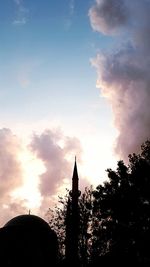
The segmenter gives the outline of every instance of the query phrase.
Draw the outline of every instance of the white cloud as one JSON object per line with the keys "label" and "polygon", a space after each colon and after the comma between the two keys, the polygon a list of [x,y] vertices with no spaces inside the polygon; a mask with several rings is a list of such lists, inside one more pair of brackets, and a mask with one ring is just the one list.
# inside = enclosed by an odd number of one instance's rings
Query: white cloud
{"label": "white cloud", "polygon": [[40,177],[40,183],[39,188],[42,196],[45,197],[55,195],[63,184],[66,183],[66,179],[70,178],[72,174],[72,164],[69,157],[74,158],[75,155],[79,155],[81,158],[81,145],[78,139],[74,137],[68,137],[64,136],[64,134],[59,131],[51,130],[46,130],[40,134],[34,134],[30,147],[32,152],[34,152],[38,158],[42,160],[44,164],[46,169],[44,173]]}
{"label": "white cloud", "polygon": [[16,215],[16,209],[18,212],[22,212],[25,210],[24,201],[14,200],[13,200],[11,196],[12,192],[23,185],[23,179],[21,163],[19,159],[19,154],[22,148],[21,149],[21,144],[18,137],[12,133],[13,132],[9,129],[3,128],[5,129],[0,129],[0,224],[4,223],[5,222],[13,216]]}
{"label": "white cloud", "polygon": [[29,14],[29,10],[24,6],[24,4],[23,0],[14,0],[14,1],[16,8],[16,16],[13,21],[13,24],[16,25],[23,25],[27,23]]}
{"label": "white cloud", "polygon": [[[53,205],[54,199],[61,193],[65,192],[65,188],[69,186],[70,187],[73,169],[74,157],[77,154],[79,162],[82,153],[80,141],[74,137],[65,136],[60,130],[49,129],[37,134],[35,133],[29,141],[28,139],[29,146],[24,140],[20,140],[18,136],[13,134],[11,130],[3,128],[5,129],[0,129],[0,226],[7,222],[11,218],[20,214],[27,213],[30,207],[31,201],[36,201],[34,210],[41,216],[45,214],[49,207]],[[33,165],[31,169],[31,164]]]}
{"label": "white cloud", "polygon": [[92,63],[96,67],[98,78],[97,85],[100,89],[103,95],[109,102],[112,109],[114,120],[114,124],[118,132],[118,137],[116,141],[116,147],[115,151],[120,158],[126,160],[128,159],[128,154],[139,151],[141,144],[147,140],[150,136],[150,84],[149,72],[150,66],[150,15],[150,1],[144,0],[141,1],[137,0],[132,1],[126,0],[96,0],[96,4],[91,8],[89,13],[93,29],[104,34],[112,35],[118,28],[123,30],[119,32],[122,38],[121,43],[108,53],[99,53]]}

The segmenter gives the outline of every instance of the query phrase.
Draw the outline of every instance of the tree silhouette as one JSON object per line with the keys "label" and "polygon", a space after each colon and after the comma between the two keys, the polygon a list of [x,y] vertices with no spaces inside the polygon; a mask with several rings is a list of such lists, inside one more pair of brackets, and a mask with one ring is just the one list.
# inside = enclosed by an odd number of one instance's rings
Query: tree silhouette
{"label": "tree silhouette", "polygon": [[62,197],[58,196],[58,203],[53,210],[50,207],[46,215],[48,219],[48,222],[51,228],[52,229],[56,232],[58,240],[59,250],[59,261],[62,261],[65,257],[65,248],[66,230],[66,222],[67,208],[69,195],[69,191],[68,189],[66,195]]}
{"label": "tree silhouette", "polygon": [[84,192],[79,199],[79,212],[80,218],[79,237],[79,256],[82,266],[87,266],[87,265],[91,259],[91,252],[92,238],[91,234],[92,220],[93,200],[93,196],[92,191],[93,193],[93,189],[91,186],[90,188],[86,187]]}
{"label": "tree silhouette", "polygon": [[[79,198],[79,245],[78,249],[79,253],[79,258],[82,265],[82,266],[86,266],[88,263],[90,259],[90,253],[91,241],[90,243],[91,236],[90,231],[91,233],[90,227],[91,229],[92,207],[92,187],[88,188],[85,188],[85,190],[81,195]],[[53,209],[49,209],[47,214],[50,227],[55,231],[58,237],[59,246],[60,260],[61,260],[65,259],[65,255],[66,235],[66,226],[70,224],[71,224],[71,211],[70,206],[71,202],[71,198],[68,189],[67,192],[65,196],[63,197],[59,197],[59,204]]]}
{"label": "tree silhouette", "polygon": [[150,251],[149,247],[150,239],[150,141],[146,141],[141,147],[141,153],[136,155],[136,154],[129,155],[129,164],[127,167],[123,161],[118,161],[117,170],[107,169],[109,180],[102,185],[99,185],[93,193],[94,198],[93,209],[93,233],[92,231],[93,239],[93,258],[102,256],[109,257],[114,260],[115,263],[120,263],[122,259],[131,262],[144,264],[141,266],[147,266],[150,262]]}
{"label": "tree silhouette", "polygon": [[[81,265],[86,267],[89,263],[94,266],[113,264],[120,266],[127,264],[139,266],[150,266],[150,201],[150,142],[148,139],[141,147],[141,152],[138,154],[133,154],[129,155],[129,162],[127,167],[123,161],[117,162],[117,170],[107,169],[108,176],[108,180],[102,184],[97,186],[95,190],[91,188],[86,188],[79,198],[79,218],[80,222],[79,227],[79,256]],[[60,259],[65,258],[66,225],[69,225],[69,221],[71,218],[71,211],[70,207],[71,199],[68,190],[66,196],[58,199],[62,206],[58,205],[54,210],[49,210],[49,214],[50,218],[49,223],[52,229],[56,231],[58,237],[60,249]]]}

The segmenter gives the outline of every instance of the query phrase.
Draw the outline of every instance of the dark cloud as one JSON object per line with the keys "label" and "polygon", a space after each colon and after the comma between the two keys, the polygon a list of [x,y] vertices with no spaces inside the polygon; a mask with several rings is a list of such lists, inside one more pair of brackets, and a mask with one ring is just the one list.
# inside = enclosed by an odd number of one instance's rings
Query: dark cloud
{"label": "dark cloud", "polygon": [[[150,19],[149,15],[150,11],[150,0],[145,0],[141,1],[137,0],[131,1],[117,1],[122,6],[126,6],[130,15],[130,24],[125,24],[126,28],[119,33],[122,35],[122,40],[126,38],[128,32],[128,42],[121,43],[112,52],[105,54],[98,54],[92,63],[96,67],[98,76],[98,86],[101,90],[102,94],[107,98],[112,108],[114,119],[114,123],[118,131],[118,137],[116,141],[116,147],[115,149],[117,153],[121,158],[126,159],[129,153],[137,152],[139,150],[141,143],[150,137],[150,91],[150,77],[149,73],[150,65],[150,27],[149,29]],[[114,6],[109,13],[110,17],[113,9],[116,9],[116,1],[108,1]],[[111,31],[112,26],[107,23],[107,32]],[[104,29],[97,19],[97,27]],[[101,5],[104,1],[97,1],[97,5]],[[96,14],[101,18],[101,12]]]}
{"label": "dark cloud", "polygon": [[102,33],[105,34],[115,33],[120,27],[125,25],[128,19],[128,11],[126,6],[123,0],[96,0],[96,4],[89,10],[89,14],[91,22],[93,29]]}

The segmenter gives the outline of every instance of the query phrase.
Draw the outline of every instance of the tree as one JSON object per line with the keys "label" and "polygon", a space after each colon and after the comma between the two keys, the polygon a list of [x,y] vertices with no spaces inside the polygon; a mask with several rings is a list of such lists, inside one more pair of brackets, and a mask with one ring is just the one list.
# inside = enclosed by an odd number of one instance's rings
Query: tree
{"label": "tree", "polygon": [[[88,262],[90,259],[90,253],[91,241],[90,243],[91,236],[90,232],[91,230],[92,206],[92,187],[88,188],[85,188],[85,191],[83,192],[79,198],[79,245],[78,249],[79,253],[79,256],[82,266],[86,266]],[[69,206],[71,203],[71,198],[69,194],[69,190],[67,190],[67,194],[63,197],[59,197],[59,204],[53,209],[49,209],[47,215],[50,227],[56,232],[58,239],[60,256],[60,260],[65,259],[65,253],[66,231],[66,226],[69,222],[67,221],[69,220],[71,215],[71,211]]]}
{"label": "tree", "polygon": [[94,200],[93,203],[93,230],[92,234],[93,248],[93,257],[98,257],[104,255],[110,255],[117,261],[119,261],[119,254],[121,260],[123,256],[127,260],[132,257],[133,261],[144,264],[148,264],[150,261],[150,252],[149,248],[150,238],[150,141],[146,141],[141,147],[141,153],[136,155],[136,154],[129,155],[129,163],[127,167],[123,161],[118,161],[117,170],[107,169],[109,180],[102,185],[99,185],[93,193]]}
{"label": "tree", "polygon": [[65,257],[65,247],[66,229],[66,220],[65,222],[67,211],[67,207],[69,195],[69,191],[67,189],[67,192],[65,196],[63,197],[58,196],[58,203],[53,210],[50,207],[46,215],[48,219],[48,222],[52,230],[53,230],[56,232],[58,240],[59,252],[59,259],[57,260],[62,261]]}
{"label": "tree", "polygon": [[93,201],[93,190],[92,185],[90,188],[86,187],[84,192],[79,199],[79,214],[80,218],[79,237],[79,255],[82,265],[83,266],[87,266],[87,265],[91,259],[91,252],[92,238],[91,234],[92,228],[91,230],[92,224],[92,219]]}

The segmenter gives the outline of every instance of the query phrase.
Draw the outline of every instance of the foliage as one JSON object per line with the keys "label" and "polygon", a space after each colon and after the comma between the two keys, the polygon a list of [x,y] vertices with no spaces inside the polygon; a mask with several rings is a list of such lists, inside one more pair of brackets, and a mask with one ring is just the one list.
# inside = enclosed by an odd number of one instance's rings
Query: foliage
{"label": "foliage", "polygon": [[99,185],[93,193],[94,198],[93,209],[94,224],[93,227],[93,256],[99,256],[108,253],[114,256],[123,255],[127,258],[131,257],[141,262],[147,262],[149,259],[150,226],[150,141],[146,141],[141,147],[141,153],[137,155],[135,154],[129,156],[129,164],[127,167],[123,161],[119,161],[116,172],[110,169],[107,169],[109,181],[104,183],[104,185]]}
{"label": "foliage", "polygon": [[[141,153],[129,155],[129,162],[127,167],[123,161],[118,161],[117,170],[107,169],[108,176],[108,180],[102,184],[98,185],[94,191],[92,188],[86,188],[84,193],[79,197],[79,213],[80,217],[79,238],[79,254],[82,266],[86,266],[90,261],[93,262],[105,259],[106,266],[109,258],[109,263],[119,263],[118,266],[122,263],[122,258],[127,263],[141,264],[141,266],[149,266],[150,262],[150,251],[149,247],[150,241],[150,142],[148,139],[141,147]],[[59,198],[59,202],[62,206],[58,206],[53,210],[49,210],[50,219],[49,222],[51,227],[56,231],[59,241],[61,257],[64,257],[65,250],[66,228],[66,219],[68,215],[70,199],[69,190],[64,198]]]}
{"label": "foliage", "polygon": [[[90,255],[90,224],[92,208],[92,187],[88,188],[85,188],[85,190],[83,194],[79,197],[79,250],[79,255],[81,262],[85,265],[89,259]],[[70,210],[67,205],[70,205],[71,199],[69,192],[69,190],[67,190],[67,194],[63,197],[59,197],[59,204],[53,209],[49,209],[47,214],[50,227],[55,231],[58,237],[59,246],[60,258],[62,260],[65,256],[65,252],[66,230],[66,226],[68,218],[68,210]]]}
{"label": "foliage", "polygon": [[93,193],[92,195],[93,190],[92,187],[88,188],[86,187],[84,192],[79,199],[79,207],[80,219],[79,238],[79,254],[82,265],[86,265],[89,261],[90,260],[91,248],[91,224],[92,218],[93,200]]}
{"label": "foliage", "polygon": [[59,256],[61,261],[64,258],[65,254],[65,247],[66,229],[66,222],[65,224],[67,210],[67,206],[69,194],[69,193],[68,189],[67,192],[65,196],[63,197],[59,196],[58,199],[58,205],[56,205],[54,209],[49,208],[48,212],[47,213],[48,221],[51,228],[52,229],[56,232],[58,240],[59,248]]}

